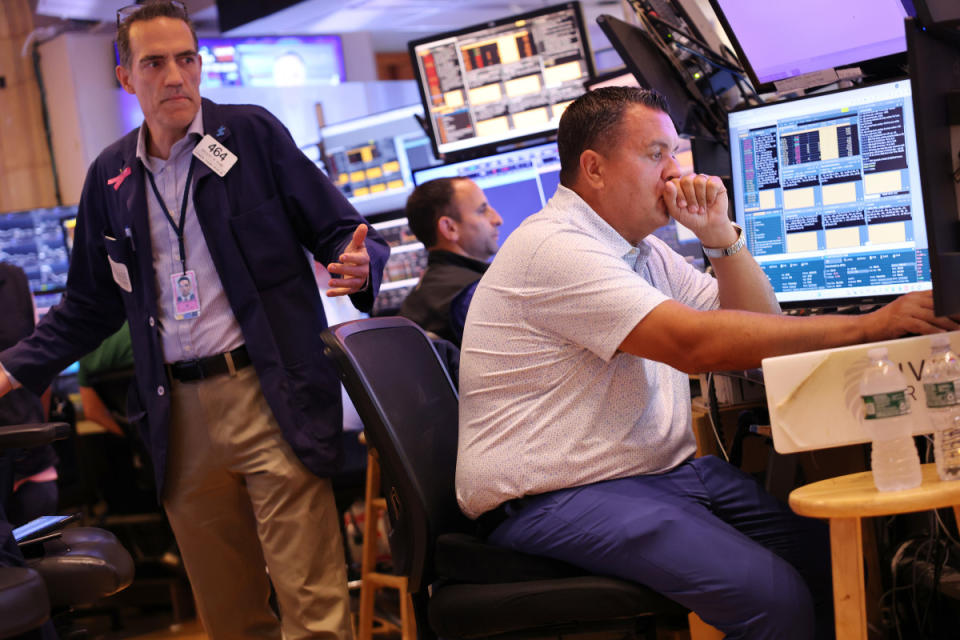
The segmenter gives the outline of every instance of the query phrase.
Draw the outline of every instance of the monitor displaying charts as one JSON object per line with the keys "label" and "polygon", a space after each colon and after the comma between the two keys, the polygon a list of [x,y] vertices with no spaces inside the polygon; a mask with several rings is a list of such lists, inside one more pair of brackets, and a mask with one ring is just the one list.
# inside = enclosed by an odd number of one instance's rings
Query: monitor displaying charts
{"label": "monitor displaying charts", "polygon": [[770,279],[782,305],[823,307],[886,300],[903,293],[931,288],[928,246],[918,166],[914,115],[910,80],[901,80],[762,106],[729,114],[730,147],[736,219],[746,230],[748,247]]}
{"label": "monitor displaying charts", "polygon": [[459,159],[477,150],[511,140],[528,139],[554,131],[566,106],[584,92],[584,82],[593,76],[593,64],[579,3],[571,2],[410,42],[409,49],[437,154]]}
{"label": "monitor displaying charts", "polygon": [[22,268],[28,277],[30,289],[36,298],[40,309],[50,306],[49,302],[57,299],[66,285],[69,266],[69,255],[65,230],[76,217],[77,206],[45,208],[0,214],[0,261],[11,263]]}
{"label": "monitor displaying charts", "polygon": [[428,138],[416,118],[423,115],[422,105],[417,104],[325,126],[321,130],[323,156],[322,160],[329,177],[360,213],[366,215],[402,210],[413,187],[412,171],[440,163],[433,155]]}

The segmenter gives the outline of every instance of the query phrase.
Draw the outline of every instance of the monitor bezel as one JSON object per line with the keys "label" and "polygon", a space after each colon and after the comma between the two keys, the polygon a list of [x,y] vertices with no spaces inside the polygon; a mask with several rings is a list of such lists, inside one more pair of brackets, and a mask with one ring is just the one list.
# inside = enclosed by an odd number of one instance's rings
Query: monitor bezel
{"label": "monitor bezel", "polygon": [[[869,295],[851,297],[788,301],[777,301],[783,310],[825,310],[856,306],[873,306],[885,304],[905,294],[895,294]],[[732,166],[734,146],[733,130],[729,125],[730,116],[734,114],[829,96],[852,92],[898,82],[911,82],[909,76],[901,76],[897,78],[881,80],[826,92],[794,97],[760,105],[750,105],[731,110],[728,114],[728,142]],[[731,181],[733,189],[733,200],[730,204],[732,218],[739,224],[744,221],[737,219],[737,205],[743,195],[738,191],[743,187],[733,180],[731,174]],[[924,225],[926,229],[927,217],[922,175],[921,171],[920,197],[924,202]],[[914,110],[914,123],[915,129],[917,120],[915,107]],[[930,250],[930,239],[928,234],[928,255]],[[914,88],[911,83],[911,101]],[[932,288],[933,277],[931,273],[930,283]],[[919,161],[919,144],[917,153]]]}
{"label": "monitor bezel", "polygon": [[[955,93],[956,107],[960,111],[960,73],[956,70],[960,64],[960,33],[953,29],[934,26],[924,28],[918,21],[906,20],[906,29],[910,69],[920,71],[910,75],[915,113],[924,113],[925,117],[915,122],[918,161],[927,232],[929,257],[935,312],[939,316],[960,314],[960,288],[949,286],[948,276],[960,277],[960,215],[958,211],[958,188],[952,173],[952,165],[955,155],[949,133],[950,127],[960,127],[960,123],[951,124],[946,94]],[[926,69],[918,58],[918,47],[923,40],[937,40],[939,45],[950,45],[943,40],[952,40],[956,48],[956,56],[953,62],[941,58],[936,69]],[[931,165],[934,158],[945,160],[951,165],[947,171]],[[947,129],[948,135],[942,135],[943,129]]]}
{"label": "monitor bezel", "polygon": [[556,128],[518,135],[511,138],[481,143],[468,147],[441,153],[426,89],[426,83],[421,71],[416,50],[420,46],[446,39],[455,38],[478,31],[511,24],[521,20],[529,20],[550,14],[573,9],[576,17],[577,26],[584,51],[584,58],[587,69],[587,77],[584,81],[584,92],[586,92],[586,84],[596,77],[592,48],[581,5],[579,0],[569,1],[518,14],[513,15],[414,40],[408,41],[408,51],[426,121],[426,127],[435,157],[442,159],[446,163],[457,162],[520,148],[554,140],[556,136]]}
{"label": "monitor bezel", "polygon": [[[775,83],[781,80],[761,83],[751,63],[720,5],[720,0],[709,0],[710,5],[719,20],[724,31],[730,41],[743,68],[746,72],[757,93],[772,93],[777,91]],[[906,51],[851,63],[834,68],[840,69],[860,67],[868,72],[872,69],[882,69],[893,68],[906,59]],[[897,75],[876,80],[871,82],[882,82],[894,79]]]}

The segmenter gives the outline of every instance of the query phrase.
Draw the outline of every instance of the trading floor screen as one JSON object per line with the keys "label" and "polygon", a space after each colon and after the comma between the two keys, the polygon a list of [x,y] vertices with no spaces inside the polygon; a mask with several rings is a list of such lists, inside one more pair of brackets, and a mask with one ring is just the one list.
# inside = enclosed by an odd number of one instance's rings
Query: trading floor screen
{"label": "trading floor screen", "polygon": [[[28,277],[31,292],[41,301],[51,297],[44,294],[62,291],[66,285],[69,259],[62,220],[74,220],[78,209],[74,206],[32,210],[0,214],[0,261],[11,263],[22,268]],[[38,304],[41,308],[48,305]]]}
{"label": "trading floor screen", "polygon": [[768,276],[781,303],[798,306],[830,306],[831,302],[892,296],[909,291],[930,288],[929,260],[918,169],[914,120],[909,81],[905,80],[784,102],[731,113],[729,120],[736,217],[747,233],[748,246]]}
{"label": "trading floor screen", "polygon": [[422,95],[429,114],[430,125],[438,153],[447,154],[555,129],[566,106],[584,92],[584,82],[592,76],[592,65],[578,4],[567,4],[460,31],[410,43]]}

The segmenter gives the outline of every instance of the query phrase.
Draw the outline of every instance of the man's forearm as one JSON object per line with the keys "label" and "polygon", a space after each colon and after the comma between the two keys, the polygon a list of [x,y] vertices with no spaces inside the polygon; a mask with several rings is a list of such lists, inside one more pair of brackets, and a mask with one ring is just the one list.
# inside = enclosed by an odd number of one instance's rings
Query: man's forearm
{"label": "man's forearm", "polygon": [[711,263],[718,280],[720,306],[724,309],[734,309],[765,313],[780,313],[780,308],[769,279],[745,246],[735,255],[712,259]]}

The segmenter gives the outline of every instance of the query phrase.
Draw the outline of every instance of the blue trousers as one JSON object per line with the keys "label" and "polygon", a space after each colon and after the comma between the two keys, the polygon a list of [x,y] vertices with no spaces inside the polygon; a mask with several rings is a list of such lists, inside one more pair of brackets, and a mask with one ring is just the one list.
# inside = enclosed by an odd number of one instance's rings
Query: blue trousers
{"label": "blue trousers", "polygon": [[644,584],[696,612],[702,619],[727,634],[728,639],[807,640],[833,638],[832,595],[828,527],[823,522],[798,516],[763,490],[752,477],[714,456],[689,460],[668,473],[619,479],[537,495],[507,504],[507,518],[488,537],[493,543],[524,552],[558,559],[600,575],[609,575]]}

